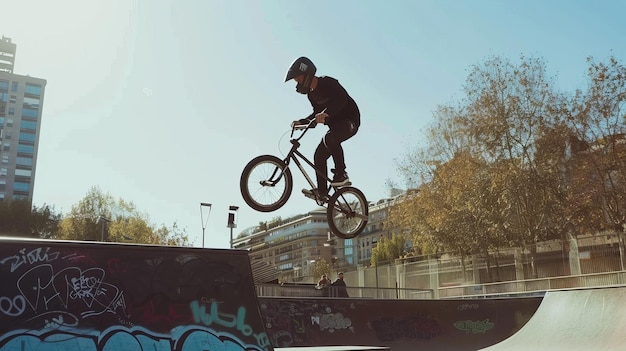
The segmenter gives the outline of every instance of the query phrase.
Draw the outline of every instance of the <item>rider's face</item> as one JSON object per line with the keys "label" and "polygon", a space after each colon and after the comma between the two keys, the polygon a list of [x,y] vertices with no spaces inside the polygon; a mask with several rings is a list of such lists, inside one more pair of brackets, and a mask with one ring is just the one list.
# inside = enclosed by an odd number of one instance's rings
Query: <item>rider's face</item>
{"label": "rider's face", "polygon": [[298,84],[302,84],[304,81],[304,75],[300,75],[295,77],[294,78],[294,79]]}

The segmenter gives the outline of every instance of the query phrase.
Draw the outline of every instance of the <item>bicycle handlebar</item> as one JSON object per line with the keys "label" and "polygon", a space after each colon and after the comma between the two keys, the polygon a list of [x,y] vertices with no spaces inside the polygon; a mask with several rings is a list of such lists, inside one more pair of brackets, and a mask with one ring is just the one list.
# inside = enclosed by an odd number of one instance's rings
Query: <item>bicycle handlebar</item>
{"label": "bicycle handlebar", "polygon": [[307,124],[302,124],[296,123],[294,120],[291,125],[292,129],[291,133],[290,138],[293,139],[293,135],[296,130],[299,130],[303,132],[295,139],[300,140],[304,135],[308,129],[311,129],[315,127],[316,123],[315,124],[315,119],[313,119]]}
{"label": "bicycle handlebar", "polygon": [[309,128],[309,125],[307,124],[299,124],[293,123],[292,126],[293,129],[296,130],[303,130]]}

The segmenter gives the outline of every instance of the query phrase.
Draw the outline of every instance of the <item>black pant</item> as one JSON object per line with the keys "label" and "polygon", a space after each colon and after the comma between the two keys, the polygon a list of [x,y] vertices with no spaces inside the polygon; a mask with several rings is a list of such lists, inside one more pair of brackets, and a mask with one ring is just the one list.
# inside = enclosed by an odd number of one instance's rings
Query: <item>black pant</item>
{"label": "black pant", "polygon": [[354,122],[348,121],[341,121],[332,125],[322,139],[315,152],[314,156],[314,160],[317,176],[318,191],[321,196],[327,195],[327,180],[323,177],[327,175],[327,159],[332,156],[335,167],[335,173],[339,175],[345,172],[345,165],[343,149],[341,143],[355,135],[359,129]]}

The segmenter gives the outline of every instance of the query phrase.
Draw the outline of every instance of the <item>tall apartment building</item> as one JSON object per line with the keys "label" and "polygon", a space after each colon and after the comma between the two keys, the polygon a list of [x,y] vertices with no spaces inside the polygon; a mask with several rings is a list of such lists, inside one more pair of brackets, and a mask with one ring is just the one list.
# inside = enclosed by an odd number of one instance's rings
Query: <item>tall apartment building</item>
{"label": "tall apartment building", "polygon": [[42,112],[46,80],[22,75],[15,74],[15,64],[16,44],[12,43],[10,38],[3,36],[0,42],[0,202],[15,199],[23,199],[32,202],[33,196]]}

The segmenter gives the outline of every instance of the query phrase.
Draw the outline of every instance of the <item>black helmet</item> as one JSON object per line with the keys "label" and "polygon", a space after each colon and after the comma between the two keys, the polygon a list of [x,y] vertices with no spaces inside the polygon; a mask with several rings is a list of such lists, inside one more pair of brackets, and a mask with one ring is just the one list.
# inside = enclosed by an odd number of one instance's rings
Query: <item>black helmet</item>
{"label": "black helmet", "polygon": [[316,72],[316,68],[312,61],[306,57],[300,57],[293,62],[290,67],[287,73],[285,78],[285,82],[286,82],[296,77],[301,75],[305,75],[305,79],[303,83],[297,83],[296,90],[300,93],[304,94],[308,93],[311,81]]}

